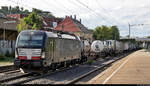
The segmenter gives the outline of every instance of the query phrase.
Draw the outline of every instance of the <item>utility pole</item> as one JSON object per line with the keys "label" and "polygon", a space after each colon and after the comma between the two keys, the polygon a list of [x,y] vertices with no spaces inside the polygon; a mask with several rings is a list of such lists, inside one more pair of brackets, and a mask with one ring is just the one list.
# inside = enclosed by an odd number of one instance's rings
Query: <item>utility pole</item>
{"label": "utility pole", "polygon": [[129,28],[129,37],[127,38],[130,38],[130,26],[131,26],[128,22]]}
{"label": "utility pole", "polygon": [[115,35],[114,40],[115,38],[115,44],[114,48],[116,51],[116,32],[114,33]]}
{"label": "utility pole", "polygon": [[139,26],[142,25],[140,26],[146,25],[150,25],[150,24],[136,24],[130,25],[132,24],[128,23],[129,27],[129,37],[127,38],[130,38],[130,33],[131,31],[130,30],[131,26]]}

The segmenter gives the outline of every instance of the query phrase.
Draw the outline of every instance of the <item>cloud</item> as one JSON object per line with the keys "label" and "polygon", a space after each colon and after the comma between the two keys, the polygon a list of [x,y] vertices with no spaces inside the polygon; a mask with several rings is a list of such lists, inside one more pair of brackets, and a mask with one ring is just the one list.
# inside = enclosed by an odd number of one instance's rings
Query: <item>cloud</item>
{"label": "cloud", "polygon": [[[16,6],[16,3],[10,2],[12,1],[16,2],[18,1],[20,3],[19,6],[23,6],[25,8],[30,10],[31,12],[32,8],[30,7],[32,7],[48,11],[52,12],[55,16],[61,17],[65,17],[65,15],[74,15],[76,14],[78,19],[80,18],[82,19],[82,23],[87,27],[93,29],[97,26],[100,25],[109,25],[107,26],[114,25],[118,25],[120,32],[122,36],[128,35],[128,23],[133,24],[141,24],[143,23],[150,24],[150,17],[149,13],[150,5],[149,7],[150,0],[108,0],[81,0],[79,1],[83,3],[88,6],[86,7],[81,4],[77,2],[77,0],[35,0],[1,0],[0,2],[0,6],[5,6],[3,5],[11,6],[9,5]],[[132,34],[134,36],[138,34],[142,37],[141,33],[143,33],[145,35],[149,35],[147,31],[147,33],[144,32],[149,28],[148,24],[147,26],[143,26],[144,30],[138,29],[138,30],[136,29],[140,27],[130,27],[132,28],[136,28]],[[94,11],[89,10],[88,8],[92,9]]]}

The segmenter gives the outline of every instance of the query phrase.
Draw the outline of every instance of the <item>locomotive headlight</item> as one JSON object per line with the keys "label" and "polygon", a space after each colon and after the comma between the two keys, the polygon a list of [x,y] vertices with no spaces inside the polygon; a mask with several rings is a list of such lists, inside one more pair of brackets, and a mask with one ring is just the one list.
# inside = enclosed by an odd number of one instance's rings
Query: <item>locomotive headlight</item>
{"label": "locomotive headlight", "polygon": [[43,52],[41,58],[45,58],[45,52]]}
{"label": "locomotive headlight", "polygon": [[18,58],[18,55],[16,49],[15,52],[15,58]]}

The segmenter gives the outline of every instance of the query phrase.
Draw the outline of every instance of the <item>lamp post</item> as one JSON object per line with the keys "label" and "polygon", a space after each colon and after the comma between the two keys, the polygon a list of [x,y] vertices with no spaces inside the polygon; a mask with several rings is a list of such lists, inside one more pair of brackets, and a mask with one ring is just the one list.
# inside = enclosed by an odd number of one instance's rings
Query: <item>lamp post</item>
{"label": "lamp post", "polygon": [[3,45],[5,48],[4,44],[5,46],[5,34],[6,24],[12,23],[16,23],[16,21],[6,21],[2,23],[4,24],[4,26],[3,37],[4,37],[3,40]]}

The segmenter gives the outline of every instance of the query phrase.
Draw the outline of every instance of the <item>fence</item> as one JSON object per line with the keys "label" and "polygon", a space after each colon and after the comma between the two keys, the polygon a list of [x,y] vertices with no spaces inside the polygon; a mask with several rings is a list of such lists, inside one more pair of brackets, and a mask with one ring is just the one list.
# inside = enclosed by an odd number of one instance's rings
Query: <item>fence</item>
{"label": "fence", "polygon": [[8,50],[10,52],[8,53],[13,53],[15,49],[15,40],[7,40],[3,41],[5,40],[0,40],[0,53],[4,55],[5,55]]}

